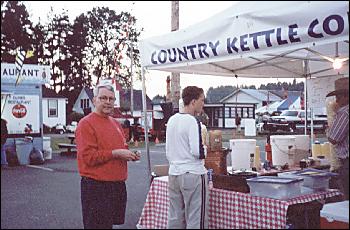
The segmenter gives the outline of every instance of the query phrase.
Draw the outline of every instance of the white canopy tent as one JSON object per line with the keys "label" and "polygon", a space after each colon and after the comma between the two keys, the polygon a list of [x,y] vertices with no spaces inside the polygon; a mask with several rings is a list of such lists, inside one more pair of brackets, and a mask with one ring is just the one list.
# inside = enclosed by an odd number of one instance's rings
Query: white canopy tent
{"label": "white canopy tent", "polygon": [[[348,1],[328,2],[307,1],[301,2],[241,2],[206,20],[190,27],[160,36],[142,40],[140,46],[143,86],[143,100],[144,112],[146,108],[145,70],[160,70],[172,72],[189,73],[235,77],[278,78],[298,78],[325,77],[340,74],[348,76],[349,36],[349,24],[348,17],[349,5]],[[335,71],[332,65],[336,58],[341,58],[345,66]],[[150,172],[150,165],[147,124],[145,125],[146,147]],[[330,91],[334,83],[330,81]],[[305,80],[305,96],[307,85]]]}

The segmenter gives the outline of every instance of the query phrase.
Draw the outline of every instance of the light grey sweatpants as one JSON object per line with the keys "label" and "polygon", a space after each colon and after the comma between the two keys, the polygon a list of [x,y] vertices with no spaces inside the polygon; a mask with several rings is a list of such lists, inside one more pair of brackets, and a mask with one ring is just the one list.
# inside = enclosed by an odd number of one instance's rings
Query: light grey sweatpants
{"label": "light grey sweatpants", "polygon": [[188,173],[176,176],[174,175],[169,175],[169,186],[168,191],[170,203],[169,210],[168,218],[168,222],[167,229],[203,229],[208,228],[208,215],[209,199],[207,178],[207,174],[200,175]]}

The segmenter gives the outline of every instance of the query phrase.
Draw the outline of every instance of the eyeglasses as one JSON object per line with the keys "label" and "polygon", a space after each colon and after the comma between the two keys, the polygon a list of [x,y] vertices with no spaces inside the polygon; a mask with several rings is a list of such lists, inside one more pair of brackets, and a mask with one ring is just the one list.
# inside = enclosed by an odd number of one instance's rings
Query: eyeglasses
{"label": "eyeglasses", "polygon": [[105,102],[110,101],[108,102],[113,102],[117,99],[115,97],[111,97],[103,96],[101,97],[97,97],[101,100],[99,101]]}

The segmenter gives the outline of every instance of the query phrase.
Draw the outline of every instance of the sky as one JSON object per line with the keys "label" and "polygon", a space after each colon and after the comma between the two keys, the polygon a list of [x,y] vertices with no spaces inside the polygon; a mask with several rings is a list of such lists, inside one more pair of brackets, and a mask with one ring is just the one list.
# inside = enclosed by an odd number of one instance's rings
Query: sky
{"label": "sky", "polygon": [[[72,1],[23,1],[29,13],[31,19],[35,24],[40,19],[44,24],[51,7],[55,13],[61,13],[63,9],[68,10],[68,15],[71,22],[79,15],[93,9],[95,7],[106,7],[119,13],[123,11],[131,12],[137,19],[136,27],[145,28],[140,37],[141,40],[147,38],[168,33],[171,31],[171,1],[112,1],[86,1],[82,2]],[[237,1],[179,1],[179,28],[182,29],[206,19],[216,14],[237,3]],[[181,74],[180,80],[181,90],[187,86],[194,85],[203,88],[205,92],[211,87],[225,86],[228,85],[234,86],[241,85],[254,85],[258,88],[260,84],[277,83],[279,79],[274,78],[268,79],[264,79],[248,78],[240,79],[225,77],[205,75]],[[151,99],[157,95],[166,95],[166,77],[172,73],[161,71],[149,71],[146,77],[146,93]],[[134,89],[141,89],[142,81],[134,81]],[[281,79],[280,81],[292,82],[293,79]]]}

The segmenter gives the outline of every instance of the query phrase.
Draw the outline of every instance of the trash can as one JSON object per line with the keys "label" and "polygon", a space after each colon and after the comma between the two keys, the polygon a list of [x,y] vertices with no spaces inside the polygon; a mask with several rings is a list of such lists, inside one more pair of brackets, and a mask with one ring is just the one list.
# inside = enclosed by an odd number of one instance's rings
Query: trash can
{"label": "trash can", "polygon": [[31,151],[33,147],[33,142],[32,144],[31,140],[23,139],[16,139],[15,144],[16,142],[16,149],[18,160],[20,165],[26,165],[30,164],[29,156]]}
{"label": "trash can", "polygon": [[51,160],[52,158],[52,154],[51,141],[51,137],[43,137],[43,155],[45,160]]}

